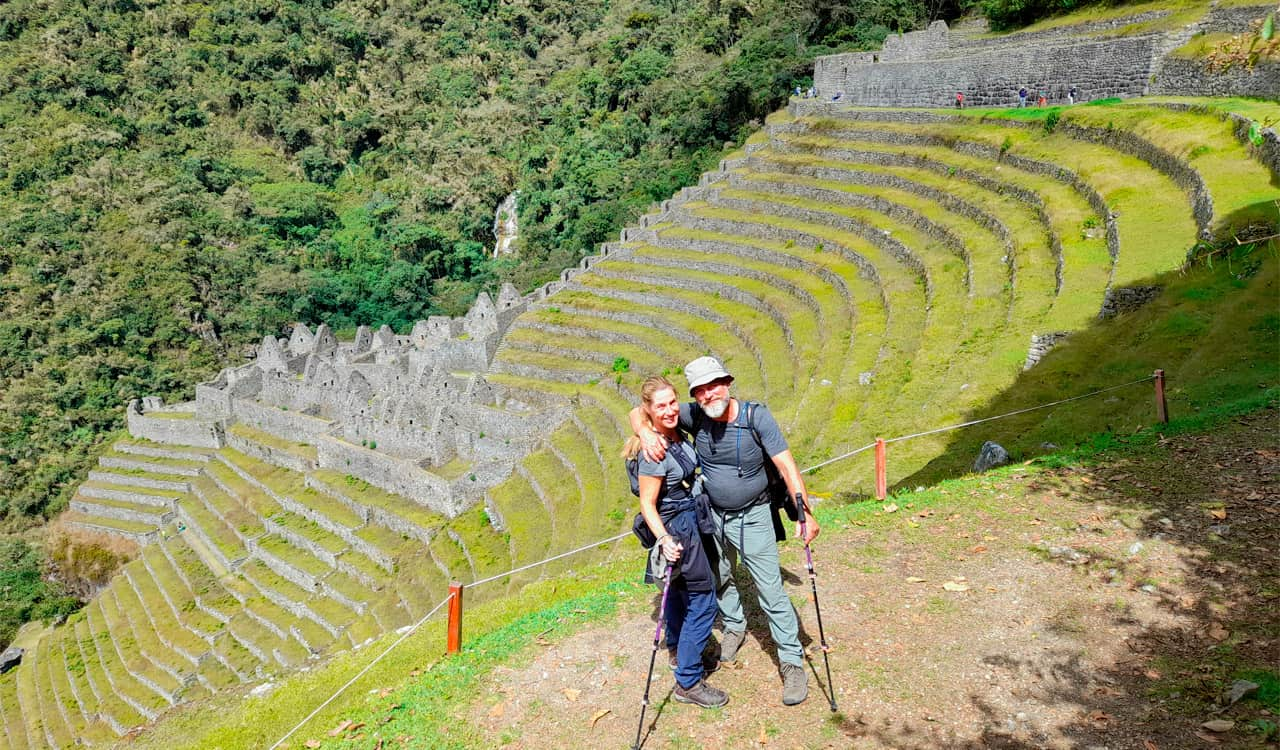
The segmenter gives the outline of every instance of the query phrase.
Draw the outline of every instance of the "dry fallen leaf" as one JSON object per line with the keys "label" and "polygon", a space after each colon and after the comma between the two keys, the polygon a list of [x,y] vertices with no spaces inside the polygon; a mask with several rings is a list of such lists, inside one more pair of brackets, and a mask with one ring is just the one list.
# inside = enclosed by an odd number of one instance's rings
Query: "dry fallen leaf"
{"label": "dry fallen leaf", "polygon": [[554,644],[541,636],[537,636],[535,639],[535,643],[541,646],[548,647]]}
{"label": "dry fallen leaf", "polygon": [[906,582],[913,583],[921,583],[926,582],[927,579],[919,577],[914,576],[910,576],[906,578]]}
{"label": "dry fallen leaf", "polygon": [[989,549],[984,545],[975,545],[970,551],[975,554],[985,552]]}
{"label": "dry fallen leaf", "polygon": [[1088,714],[1087,718],[1091,721],[1101,723],[1109,722],[1114,717],[1099,709],[1095,709]]}
{"label": "dry fallen leaf", "polygon": [[581,693],[581,690],[572,688],[565,688],[561,691],[569,702],[576,702]]}
{"label": "dry fallen leaf", "polygon": [[343,720],[334,729],[329,730],[328,735],[332,737],[336,737],[353,725],[350,720]]}
{"label": "dry fallen leaf", "polygon": [[760,731],[758,739],[759,746],[763,746],[767,744],[768,739],[765,727],[766,726],[762,723],[760,727]]}
{"label": "dry fallen leaf", "polygon": [[1209,637],[1217,641],[1225,641],[1231,633],[1219,623],[1214,623],[1210,628],[1208,632]]}
{"label": "dry fallen leaf", "polygon": [[1218,520],[1225,520],[1227,517],[1227,512],[1225,508],[1218,508],[1216,509],[1210,509],[1209,514],[1214,518]]}
{"label": "dry fallen leaf", "polygon": [[942,587],[947,591],[958,592],[968,591],[970,587],[965,583],[954,581],[949,581],[944,583]]}
{"label": "dry fallen leaf", "polygon": [[1230,731],[1235,725],[1234,720],[1218,719],[1202,722],[1201,727],[1212,732],[1218,733]]}
{"label": "dry fallen leaf", "polygon": [[590,726],[593,728],[600,719],[611,713],[611,709],[601,709],[593,714],[590,720]]}
{"label": "dry fallen leaf", "polygon": [[899,509],[897,505],[892,503],[890,503],[883,506],[883,513],[894,513]]}
{"label": "dry fallen leaf", "polygon": [[1204,732],[1196,731],[1192,733],[1200,739],[1208,743],[1215,744],[1221,743],[1220,740],[1211,735]]}
{"label": "dry fallen leaf", "polygon": [[500,718],[504,715],[505,709],[505,702],[499,702],[492,707],[488,713],[490,718]]}
{"label": "dry fallen leaf", "polygon": [[1149,669],[1145,672],[1145,676],[1152,680],[1157,680],[1161,679],[1162,675],[1158,670],[1154,669]]}
{"label": "dry fallen leaf", "polygon": [[321,747],[322,744],[319,740],[311,739],[304,743],[305,747],[313,749]]}
{"label": "dry fallen leaf", "polygon": [[1143,744],[1145,750],[1160,750],[1159,746],[1155,743],[1148,739],[1144,739]]}

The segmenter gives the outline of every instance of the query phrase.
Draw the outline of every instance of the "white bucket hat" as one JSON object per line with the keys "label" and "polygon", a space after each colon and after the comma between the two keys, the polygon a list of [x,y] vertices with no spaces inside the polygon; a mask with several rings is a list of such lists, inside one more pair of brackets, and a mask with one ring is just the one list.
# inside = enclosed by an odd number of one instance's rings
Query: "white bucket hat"
{"label": "white bucket hat", "polygon": [[692,361],[686,366],[684,371],[689,385],[689,392],[692,397],[693,389],[721,378],[729,378],[731,382],[733,378],[716,358],[709,356],[704,356]]}

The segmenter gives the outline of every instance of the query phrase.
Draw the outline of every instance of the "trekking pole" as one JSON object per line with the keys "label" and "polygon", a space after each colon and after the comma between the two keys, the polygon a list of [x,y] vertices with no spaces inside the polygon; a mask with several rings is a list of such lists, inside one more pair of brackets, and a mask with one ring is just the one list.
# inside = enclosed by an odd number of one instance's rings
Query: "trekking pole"
{"label": "trekking pole", "polygon": [[665,579],[653,642],[653,649],[646,679],[644,694],[642,701],[642,708],[635,741],[631,750],[639,750],[644,719],[647,707],[649,703],[650,687],[663,624],[665,616],[665,608],[672,577],[673,565],[668,564],[665,575]]}
{"label": "trekking pole", "polygon": [[[816,583],[816,574],[814,569],[811,550],[809,542],[805,540],[806,563],[810,581],[819,632],[821,649],[823,654],[828,686],[830,691],[829,698],[830,708],[832,712],[838,711],[836,702],[834,685],[832,680],[828,654],[829,647],[826,641],[823,627]],[[805,536],[805,520],[808,509],[805,499],[802,493],[797,492],[795,496],[799,510],[800,535],[803,540]]]}

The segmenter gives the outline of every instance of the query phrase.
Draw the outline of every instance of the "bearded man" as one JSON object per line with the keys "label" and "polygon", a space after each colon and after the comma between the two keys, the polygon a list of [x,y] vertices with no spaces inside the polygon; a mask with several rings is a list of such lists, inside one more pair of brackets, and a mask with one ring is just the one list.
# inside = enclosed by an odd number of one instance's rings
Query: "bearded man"
{"label": "bearded man", "polygon": [[[740,560],[752,577],[777,650],[784,705],[797,705],[808,697],[808,678],[804,666],[797,614],[783,586],[764,461],[771,460],[785,482],[790,496],[805,495],[806,489],[789,447],[770,411],[762,404],[747,405],[730,395],[731,376],[717,359],[706,355],[691,362],[684,368],[693,402],[681,404],[679,428],[692,435],[713,512],[718,604],[724,628],[720,659],[726,663],[734,660],[746,637],[746,619],[733,575],[735,560]],[[665,439],[653,429],[643,410],[638,407],[630,412],[631,428],[641,438],[644,455],[656,463],[665,455]],[[819,525],[804,502],[803,542],[810,543],[819,533]]]}

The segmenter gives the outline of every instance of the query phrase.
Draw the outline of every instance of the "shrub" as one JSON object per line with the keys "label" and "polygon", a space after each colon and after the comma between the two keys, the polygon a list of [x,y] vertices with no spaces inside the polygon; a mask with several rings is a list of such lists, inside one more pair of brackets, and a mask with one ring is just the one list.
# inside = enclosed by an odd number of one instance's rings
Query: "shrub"
{"label": "shrub", "polygon": [[134,542],[112,534],[84,531],[56,522],[51,526],[48,541],[48,551],[52,577],[59,581],[71,592],[82,599],[90,598],[106,585],[117,571],[139,554],[139,546]]}
{"label": "shrub", "polygon": [[45,579],[42,575],[43,562],[38,548],[18,537],[0,538],[0,604],[0,649],[7,647],[21,625],[28,621],[49,619],[74,612],[81,605],[58,582]]}

